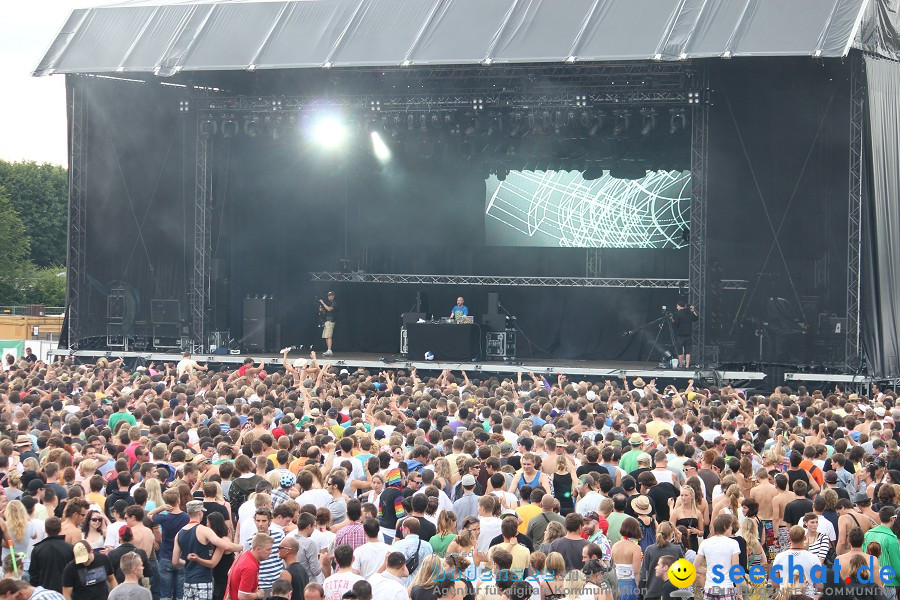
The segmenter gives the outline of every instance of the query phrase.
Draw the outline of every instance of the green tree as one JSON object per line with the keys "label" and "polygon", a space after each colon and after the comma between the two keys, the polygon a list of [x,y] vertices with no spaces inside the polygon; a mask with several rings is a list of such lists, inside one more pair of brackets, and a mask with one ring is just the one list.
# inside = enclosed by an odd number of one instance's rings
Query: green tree
{"label": "green tree", "polygon": [[29,262],[30,250],[30,242],[23,222],[16,210],[12,206],[10,200],[4,189],[0,186],[0,304],[12,304],[21,302],[23,298],[21,285],[24,278],[28,277],[31,266]]}
{"label": "green tree", "polygon": [[31,251],[29,257],[37,267],[48,267],[66,263],[66,236],[68,188],[66,168],[49,164],[39,164],[32,161],[11,163],[0,160],[0,186],[5,189],[12,206],[17,212],[31,241]]}

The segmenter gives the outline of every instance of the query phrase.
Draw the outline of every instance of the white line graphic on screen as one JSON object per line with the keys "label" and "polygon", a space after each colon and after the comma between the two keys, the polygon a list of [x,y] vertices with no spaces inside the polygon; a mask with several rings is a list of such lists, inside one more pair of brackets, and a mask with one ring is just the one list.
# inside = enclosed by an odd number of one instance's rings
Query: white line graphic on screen
{"label": "white line graphic on screen", "polygon": [[687,245],[681,233],[688,226],[691,188],[690,172],[666,171],[651,172],[641,179],[616,179],[607,174],[593,181],[586,181],[578,171],[511,171],[502,183],[493,178],[488,180],[489,199],[484,212],[502,229],[500,238],[514,245],[553,245],[561,247],[650,248],[680,248]]}

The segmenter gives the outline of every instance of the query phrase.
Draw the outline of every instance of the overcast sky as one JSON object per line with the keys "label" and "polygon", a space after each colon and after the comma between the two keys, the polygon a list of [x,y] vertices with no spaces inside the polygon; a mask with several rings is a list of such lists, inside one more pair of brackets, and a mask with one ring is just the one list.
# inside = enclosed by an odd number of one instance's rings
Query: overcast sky
{"label": "overcast sky", "polygon": [[66,114],[64,76],[60,75],[38,78],[31,77],[31,72],[37,65],[73,8],[103,4],[94,0],[0,0],[0,94],[0,160],[30,160],[65,165],[67,161],[66,136]]}

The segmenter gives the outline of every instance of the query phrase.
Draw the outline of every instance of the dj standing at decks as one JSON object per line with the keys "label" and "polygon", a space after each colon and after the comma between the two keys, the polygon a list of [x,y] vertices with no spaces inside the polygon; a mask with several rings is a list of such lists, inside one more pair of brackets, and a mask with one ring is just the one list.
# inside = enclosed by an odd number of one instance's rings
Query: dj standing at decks
{"label": "dj standing at decks", "polygon": [[335,324],[336,310],[335,291],[329,291],[326,296],[325,300],[319,298],[319,309],[320,319],[323,321],[322,326],[322,337],[325,341],[327,349],[323,356],[332,356],[333,335]]}
{"label": "dj standing at decks", "polygon": [[458,297],[455,306],[451,310],[450,317],[457,319],[463,316],[468,316],[468,308],[464,304],[464,297]]}

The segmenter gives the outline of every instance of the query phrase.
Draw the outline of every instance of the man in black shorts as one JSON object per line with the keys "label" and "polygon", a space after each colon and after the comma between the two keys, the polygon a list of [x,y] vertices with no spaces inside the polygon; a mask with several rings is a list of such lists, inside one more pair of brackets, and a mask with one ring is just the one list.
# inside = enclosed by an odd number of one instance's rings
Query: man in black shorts
{"label": "man in black shorts", "polygon": [[692,333],[693,323],[699,320],[699,315],[693,305],[688,306],[685,301],[679,300],[676,304],[676,311],[672,318],[675,337],[676,354],[678,355],[678,368],[686,369],[690,368],[690,362],[692,347]]}

